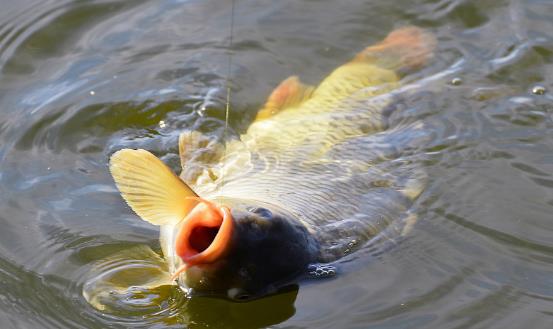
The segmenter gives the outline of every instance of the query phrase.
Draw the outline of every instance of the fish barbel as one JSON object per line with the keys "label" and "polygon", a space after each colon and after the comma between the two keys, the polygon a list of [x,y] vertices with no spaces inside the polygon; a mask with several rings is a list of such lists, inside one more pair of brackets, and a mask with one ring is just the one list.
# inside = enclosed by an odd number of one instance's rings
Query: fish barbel
{"label": "fish barbel", "polygon": [[198,291],[222,293],[232,298],[243,299],[268,293],[283,282],[290,282],[306,271],[310,264],[331,262],[364,245],[385,231],[403,234],[413,222],[408,215],[409,207],[424,188],[424,173],[400,162],[396,149],[390,142],[407,138],[394,136],[394,127],[388,127],[386,111],[394,98],[389,93],[399,87],[401,73],[423,66],[432,56],[435,40],[430,34],[416,27],[405,27],[392,32],[382,41],[363,50],[349,62],[337,68],[317,86],[305,85],[295,76],[283,81],[272,93],[245,134],[222,145],[198,132],[183,132],[178,140],[183,173],[178,177],[162,162],[148,151],[127,149],[116,152],[110,160],[110,170],[123,198],[141,218],[160,227],[160,243],[170,271],[180,284]]}

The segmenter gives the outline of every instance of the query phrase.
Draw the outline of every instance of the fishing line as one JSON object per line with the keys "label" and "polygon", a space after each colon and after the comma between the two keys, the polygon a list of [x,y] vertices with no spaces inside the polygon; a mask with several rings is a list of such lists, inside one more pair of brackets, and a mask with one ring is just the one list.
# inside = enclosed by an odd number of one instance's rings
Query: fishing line
{"label": "fishing line", "polygon": [[[231,5],[230,26],[229,37],[229,44],[227,49],[228,53],[227,71],[226,80],[226,95],[225,118],[225,123],[223,135],[224,151],[223,160],[226,160],[227,154],[227,138],[229,122],[230,107],[231,95],[231,71],[232,67],[233,47],[233,33],[234,27],[235,5],[235,0],[231,0]],[[221,173],[221,178],[220,191],[222,192],[224,186],[225,180],[224,182],[225,175],[224,162]]]}

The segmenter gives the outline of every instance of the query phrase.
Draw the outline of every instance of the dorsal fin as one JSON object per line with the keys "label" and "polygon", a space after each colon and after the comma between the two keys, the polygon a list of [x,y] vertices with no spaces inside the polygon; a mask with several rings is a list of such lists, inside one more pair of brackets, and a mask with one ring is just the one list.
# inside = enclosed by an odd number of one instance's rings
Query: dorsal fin
{"label": "dorsal fin", "polygon": [[314,87],[301,83],[297,76],[291,76],[280,83],[273,91],[262,109],[258,113],[255,120],[262,120],[268,118],[285,109],[299,106],[301,103],[310,98],[314,90]]}
{"label": "dorsal fin", "polygon": [[197,197],[196,193],[174,174],[163,162],[150,152],[140,149],[136,150],[124,149],[113,154],[110,159],[110,171],[122,196],[129,206],[144,220],[156,225],[175,223],[183,219],[188,212],[196,205],[197,201],[189,197]]}

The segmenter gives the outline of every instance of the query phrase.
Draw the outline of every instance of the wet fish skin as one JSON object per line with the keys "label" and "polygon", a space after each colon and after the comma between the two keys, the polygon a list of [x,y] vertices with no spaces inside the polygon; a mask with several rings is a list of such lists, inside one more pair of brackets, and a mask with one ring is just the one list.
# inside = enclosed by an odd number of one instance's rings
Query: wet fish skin
{"label": "wet fish skin", "polygon": [[181,284],[199,294],[222,294],[229,298],[244,301],[273,293],[291,284],[296,277],[304,273],[310,264],[316,262],[319,256],[319,245],[314,236],[298,221],[281,209],[259,207],[259,203],[255,201],[256,207],[250,206],[248,200],[227,200],[219,199],[217,202],[233,205],[232,215],[235,223],[235,228],[232,239],[224,258],[211,264],[206,264],[189,269],[182,279]]}
{"label": "wet fish skin", "polygon": [[424,174],[410,162],[401,160],[401,147],[396,142],[401,134],[420,129],[416,124],[409,127],[388,127],[386,112],[393,100],[392,92],[400,85],[400,72],[417,68],[431,58],[435,41],[430,34],[414,27],[395,30],[383,41],[362,51],[351,61],[337,68],[318,87],[304,85],[295,77],[287,79],[273,92],[253,123],[240,139],[227,142],[225,148],[196,132],[183,132],[179,140],[179,149],[183,171],[178,179],[154,156],[143,150],[123,150],[116,153],[110,162],[110,169],[125,200],[145,220],[160,227],[160,243],[170,271],[186,287],[209,293],[222,293],[231,298],[258,297],[297,277],[312,263],[333,261],[380,236],[400,236],[413,221],[407,210],[424,188]]}
{"label": "wet fish skin", "polygon": [[[394,31],[383,41],[362,51],[351,61],[337,68],[316,87],[303,85],[296,77],[286,79],[272,94],[256,119],[240,139],[227,143],[227,155],[214,164],[207,162],[205,171],[190,181],[200,194],[215,198],[220,191],[218,187],[223,184],[223,197],[245,199],[250,198],[286,209],[321,239],[322,251],[321,262],[340,258],[353,240],[359,246],[392,225],[401,223],[408,208],[424,188],[425,175],[421,170],[389,159],[400,158],[402,145],[395,144],[398,135],[423,129],[417,125],[402,130],[387,126],[387,112],[394,100],[392,92],[400,86],[401,73],[421,66],[431,58],[435,42],[432,34],[415,27],[406,27]],[[281,101],[283,108],[276,105],[291,90],[301,94]],[[187,158],[183,156],[183,174],[187,172]]]}

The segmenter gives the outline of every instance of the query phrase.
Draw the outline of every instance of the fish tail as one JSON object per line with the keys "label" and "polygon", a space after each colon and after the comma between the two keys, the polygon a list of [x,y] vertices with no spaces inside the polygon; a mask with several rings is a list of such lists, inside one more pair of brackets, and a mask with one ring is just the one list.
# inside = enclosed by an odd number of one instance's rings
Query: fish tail
{"label": "fish tail", "polygon": [[397,29],[388,34],[386,38],[378,43],[368,47],[361,52],[355,57],[354,61],[366,61],[374,63],[380,67],[400,72],[416,70],[426,64],[433,56],[433,52],[436,45],[436,39],[431,33],[420,28],[412,26]]}

